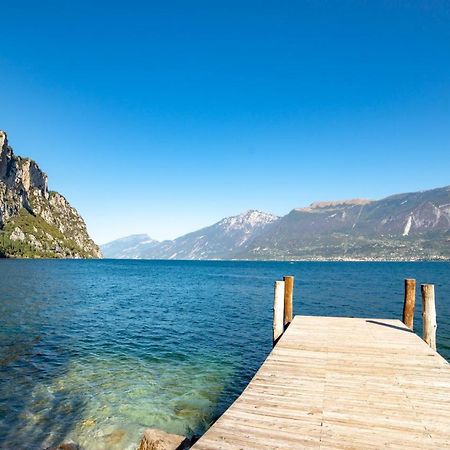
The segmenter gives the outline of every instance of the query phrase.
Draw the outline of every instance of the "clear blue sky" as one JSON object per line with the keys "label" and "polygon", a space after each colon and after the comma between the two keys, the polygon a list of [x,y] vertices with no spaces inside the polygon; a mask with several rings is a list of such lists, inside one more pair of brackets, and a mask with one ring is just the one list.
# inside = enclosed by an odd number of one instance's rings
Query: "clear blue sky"
{"label": "clear blue sky", "polygon": [[1,1],[0,76],[0,128],[6,130],[16,153],[34,158],[49,175],[50,188],[62,192],[83,215],[95,240],[100,243],[129,234],[145,231],[157,239],[171,238],[252,207],[281,215],[313,201],[357,197],[379,198],[393,193],[426,189],[450,184],[450,2],[446,1],[233,1],[98,2],[24,1]]}

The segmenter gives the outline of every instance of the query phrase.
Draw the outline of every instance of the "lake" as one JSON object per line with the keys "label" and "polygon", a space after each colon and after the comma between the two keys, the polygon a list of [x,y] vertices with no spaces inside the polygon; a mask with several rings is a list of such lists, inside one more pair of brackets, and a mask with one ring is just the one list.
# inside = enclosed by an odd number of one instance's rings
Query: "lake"
{"label": "lake", "polygon": [[[0,260],[0,448],[41,449],[65,441],[73,440],[87,450],[112,449],[135,449],[145,428],[154,427],[185,435],[200,434],[240,393],[271,350],[273,291],[273,282],[285,275],[295,275],[294,310],[295,314],[401,318],[404,278],[416,278],[418,283],[435,283],[438,326],[438,352],[450,360],[450,262],[383,263],[379,262],[275,262],[72,260]],[[416,299],[416,333],[421,333],[421,303],[419,286]]]}

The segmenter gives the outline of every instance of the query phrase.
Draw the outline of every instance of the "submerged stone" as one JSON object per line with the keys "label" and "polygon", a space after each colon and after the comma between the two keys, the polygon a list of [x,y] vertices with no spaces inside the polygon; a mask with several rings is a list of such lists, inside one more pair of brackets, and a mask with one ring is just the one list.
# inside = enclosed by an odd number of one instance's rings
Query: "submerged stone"
{"label": "submerged stone", "polygon": [[179,435],[167,433],[161,430],[150,428],[145,431],[140,444],[139,450],[180,450],[183,448],[187,448],[183,445],[186,441],[185,437]]}
{"label": "submerged stone", "polygon": [[117,429],[104,437],[105,441],[108,445],[116,445],[120,443],[123,439],[123,438],[126,434],[126,431],[121,429]]}
{"label": "submerged stone", "polygon": [[84,427],[90,427],[95,425],[96,424],[96,420],[92,418],[88,418],[88,419],[83,420],[81,424],[83,428]]}
{"label": "submerged stone", "polygon": [[63,443],[59,445],[51,447],[49,447],[45,450],[81,450],[79,446],[76,444],[72,442],[66,442],[68,443]]}

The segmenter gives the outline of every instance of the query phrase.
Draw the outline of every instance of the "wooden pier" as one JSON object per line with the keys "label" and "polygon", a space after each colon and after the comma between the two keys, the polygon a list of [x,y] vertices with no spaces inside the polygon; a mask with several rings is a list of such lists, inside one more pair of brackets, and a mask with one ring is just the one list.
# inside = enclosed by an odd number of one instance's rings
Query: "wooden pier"
{"label": "wooden pier", "polygon": [[[409,327],[399,320],[379,319],[296,316],[280,337],[274,336],[277,342],[269,356],[241,395],[231,406],[193,446],[195,450],[294,449],[312,448],[329,449],[439,449],[450,448],[450,365],[432,348],[433,342],[425,342],[411,331],[412,323],[407,313]],[[427,298],[422,289],[424,311],[428,311]],[[411,292],[405,292],[405,302],[411,304]]]}

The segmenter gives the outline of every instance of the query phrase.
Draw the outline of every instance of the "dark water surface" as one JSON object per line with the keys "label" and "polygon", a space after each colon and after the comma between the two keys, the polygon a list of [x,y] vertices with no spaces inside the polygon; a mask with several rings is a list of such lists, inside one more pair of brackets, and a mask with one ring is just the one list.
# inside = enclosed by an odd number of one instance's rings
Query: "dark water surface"
{"label": "dark water surface", "polygon": [[[450,360],[450,263],[398,263],[304,262],[294,263],[248,262],[115,261],[0,260],[0,448],[40,449],[64,441],[73,440],[86,449],[134,449],[144,428],[151,426],[182,434],[201,433],[216,415],[223,411],[240,393],[271,349],[273,282],[288,274],[296,275],[295,314],[400,318],[403,300],[403,278],[416,278],[419,283],[435,283],[438,320],[438,351]],[[416,303],[416,332],[420,333],[420,295],[418,291]]]}

